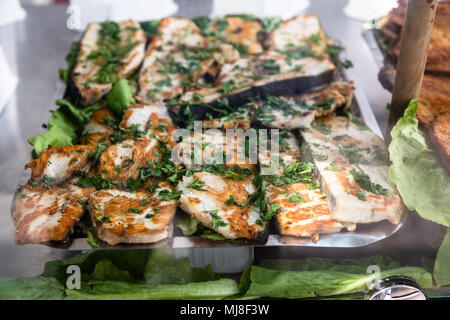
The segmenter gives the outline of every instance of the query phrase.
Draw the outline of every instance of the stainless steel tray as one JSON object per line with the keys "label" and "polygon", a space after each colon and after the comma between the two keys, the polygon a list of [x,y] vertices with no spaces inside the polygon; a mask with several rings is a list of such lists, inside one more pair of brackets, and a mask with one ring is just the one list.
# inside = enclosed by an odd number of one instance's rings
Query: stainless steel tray
{"label": "stainless steel tray", "polygon": [[[404,224],[407,218],[406,211],[398,225],[394,225],[387,221],[382,221],[377,223],[365,224],[359,224],[354,232],[342,232],[331,234],[321,234],[318,241],[314,242],[308,238],[299,238],[288,236],[282,236],[277,234],[273,224],[268,227],[268,235],[265,242],[249,241],[219,241],[211,240],[197,236],[193,236],[187,237],[182,235],[180,230],[175,227],[176,223],[176,218],[171,227],[168,238],[152,244],[122,244],[111,246],[103,242],[98,243],[98,249],[136,249],[159,248],[183,248],[206,247],[225,247],[248,246],[285,246],[343,248],[361,247],[379,241],[388,237],[398,231]],[[382,137],[381,131],[379,127],[373,112],[363,91],[357,85],[357,79],[351,79],[355,81],[355,96],[351,110],[352,114],[360,117],[374,133]],[[86,238],[75,238],[66,243],[61,245],[45,244],[49,246],[71,250],[92,250],[91,245],[87,242]],[[27,170],[23,172],[18,184],[11,207],[11,215],[13,214],[15,203],[15,198],[18,192],[19,187],[27,183],[31,172]],[[63,95],[65,88],[60,82],[56,85],[55,95],[57,98]],[[346,79],[345,69],[340,77]]]}

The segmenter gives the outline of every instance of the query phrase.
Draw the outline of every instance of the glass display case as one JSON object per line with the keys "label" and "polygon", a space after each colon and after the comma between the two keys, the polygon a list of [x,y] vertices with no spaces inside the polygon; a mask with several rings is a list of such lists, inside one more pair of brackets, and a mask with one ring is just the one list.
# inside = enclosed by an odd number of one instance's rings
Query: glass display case
{"label": "glass display case", "polygon": [[[244,177],[217,182],[240,191],[231,196],[227,192],[218,196],[205,192],[209,181],[192,189],[193,183],[200,181],[185,162],[171,168],[186,168],[156,210],[143,217],[150,220],[160,215],[164,206],[176,208],[175,200],[182,201],[160,240],[145,244],[133,242],[128,228],[119,235],[103,227],[103,222],[122,224],[122,215],[142,215],[149,201],[146,193],[141,197],[142,184],[133,189],[130,181],[138,183],[137,176],[127,177],[127,200],[138,198],[140,204],[124,207],[115,221],[105,221],[107,204],[99,209],[101,197],[96,202],[70,189],[69,194],[78,194],[76,201],[67,204],[83,212],[88,210],[61,240],[38,234],[18,212],[42,206],[28,201],[38,194],[51,193],[55,186],[45,173],[33,181],[39,161],[24,171],[23,167],[33,156],[38,157],[49,145],[37,147],[36,140],[25,140],[49,130],[48,119],[55,114],[55,100],[65,98],[75,105],[59,102],[58,106],[70,110],[71,115],[94,106],[83,93],[90,83],[79,85],[69,80],[80,75],[68,70],[68,85],[57,78],[73,43],[86,38],[87,30],[67,30],[67,22],[75,10],[65,5],[38,7],[26,6],[27,20],[0,28],[0,45],[19,80],[15,94],[0,117],[0,124],[4,133],[0,141],[0,203],[3,209],[1,217],[0,253],[4,258],[0,265],[0,277],[34,277],[41,273],[45,262],[49,261],[42,275],[66,283],[62,274],[68,266],[79,265],[82,274],[94,279],[102,273],[102,281],[134,282],[144,276],[146,285],[169,285],[168,279],[178,272],[185,277],[175,284],[184,286],[185,297],[193,299],[189,285],[215,280],[214,287],[224,289],[215,295],[206,290],[200,298],[220,297],[287,298],[412,299],[424,298],[418,289],[429,298],[450,297],[450,236],[448,232],[448,208],[444,209],[444,217],[437,219],[406,208],[388,176],[389,158],[382,139],[387,125],[391,95],[379,81],[378,74],[383,65],[383,46],[377,42],[377,30],[364,31],[362,23],[346,16],[343,11],[348,1],[276,1],[259,1],[244,3],[223,1],[192,0],[174,1],[179,10],[172,16],[186,18],[186,31],[194,22],[200,37],[206,37],[208,46],[183,44],[169,52],[183,49],[182,56],[208,54],[225,45],[237,50],[239,58],[225,63],[212,54],[201,62],[213,60],[198,82],[161,101],[149,101],[177,81],[168,70],[169,83],[159,79],[159,72],[151,69],[160,56],[151,63],[144,60],[170,46],[176,34],[152,53],[156,37],[164,35],[158,19],[126,27],[132,39],[139,28],[147,32],[141,44],[133,44],[132,49],[142,45],[143,64],[139,71],[148,68],[149,72],[127,77],[135,97],[119,113],[111,105],[125,96],[116,78],[101,103],[89,116],[79,114],[84,127],[92,114],[106,105],[121,118],[129,106],[164,105],[176,126],[187,128],[190,112],[201,116],[191,118],[202,122],[220,119],[221,110],[231,107],[227,112],[257,129],[285,129],[298,138],[296,154],[299,158],[263,183]],[[266,103],[271,96],[278,105],[285,103],[290,111],[284,114],[280,125],[275,124],[277,113],[264,122]],[[316,192],[313,214],[292,218],[286,212],[287,222],[279,218],[284,209],[302,211],[311,199],[309,191]],[[337,190],[330,184],[344,166],[354,189]],[[151,289],[129,287],[136,300],[142,297],[161,299],[179,297],[170,293],[152,296]],[[91,180],[82,187],[105,192],[106,201],[116,201],[124,194],[111,192],[119,187],[100,188]],[[160,114],[153,133],[151,125],[131,143],[138,141],[149,131],[160,140],[159,132],[172,125]],[[317,217],[319,202],[346,217],[330,226],[330,215]],[[300,162],[314,164],[310,176],[286,171],[288,166]],[[68,288],[64,297],[90,298],[97,293]],[[254,67],[245,77],[253,82],[239,82],[240,75],[232,73],[228,80],[226,71]],[[128,141],[124,139],[105,143],[93,166],[102,166],[104,149]],[[219,217],[217,211],[231,207],[242,211],[238,218]],[[218,41],[221,24],[216,21],[239,25]],[[306,227],[287,232],[292,223],[301,226],[312,220],[314,230],[301,238]],[[349,83],[352,92],[335,90],[330,97],[330,83]],[[254,43],[244,43],[237,35],[245,28],[253,33]],[[155,170],[158,159],[150,164],[141,163],[139,174],[154,178],[143,166]],[[298,34],[302,35],[281,48],[275,36],[282,38]],[[159,67],[180,69],[184,66],[169,59]],[[129,133],[121,121],[110,126],[125,136]],[[263,202],[265,210],[249,223],[253,210]],[[160,81],[142,97],[137,95],[156,78]],[[90,161],[109,135],[92,149],[85,161]],[[292,119],[312,117],[312,121],[300,124],[287,124]],[[245,219],[246,231],[241,233],[234,219]],[[75,178],[75,184],[92,176],[87,170]],[[131,166],[117,165],[112,169],[118,176]],[[183,183],[193,190],[183,201]],[[307,189],[289,190],[290,186],[301,182]],[[267,164],[260,156],[254,166],[260,169]],[[282,21],[296,21],[300,17],[291,31]],[[225,176],[216,168],[204,175]],[[183,98],[189,91],[192,104],[183,104]],[[333,124],[335,112],[345,125]],[[279,197],[287,194],[286,199],[276,203],[273,189]],[[223,129],[241,128],[237,120],[232,127],[211,127]],[[281,177],[299,179],[293,182],[279,182]],[[370,182],[370,170],[381,176]],[[448,172],[440,183],[447,188]],[[191,204],[193,198],[202,205],[200,209]],[[209,203],[219,200],[218,210]],[[258,191],[264,193],[255,206]],[[300,47],[310,49],[298,56]],[[273,30],[286,27],[278,36]],[[328,115],[325,124],[316,120]],[[223,84],[233,84],[230,93]],[[60,139],[70,129],[57,133]],[[254,185],[245,189],[246,179]],[[223,19],[229,13],[235,21]],[[216,143],[214,139],[200,149]],[[197,17],[211,17],[206,19],[189,20]],[[177,39],[182,42],[192,34]],[[326,100],[318,98],[324,91]],[[224,108],[222,98],[229,99]],[[258,230],[246,237],[250,229]],[[220,280],[215,273],[225,274]],[[367,152],[364,144],[371,142]],[[182,283],[189,278],[193,283]],[[130,61],[118,63],[127,66]],[[178,191],[178,197],[169,198]]]}

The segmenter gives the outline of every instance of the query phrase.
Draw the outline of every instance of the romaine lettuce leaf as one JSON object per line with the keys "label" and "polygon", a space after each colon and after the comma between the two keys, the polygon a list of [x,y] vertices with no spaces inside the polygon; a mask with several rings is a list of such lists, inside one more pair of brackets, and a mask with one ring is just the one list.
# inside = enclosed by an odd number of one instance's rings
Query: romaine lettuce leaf
{"label": "romaine lettuce leaf", "polygon": [[450,285],[450,228],[449,228],[445,237],[438,251],[435,262],[434,267],[433,275],[436,282],[438,286]]}
{"label": "romaine lettuce leaf", "polygon": [[53,278],[41,277],[34,278],[0,278],[0,300],[51,300],[63,299],[64,295],[64,286],[57,280]]}
{"label": "romaine lettuce leaf", "polygon": [[173,259],[165,250],[153,250],[150,257],[147,262],[144,276],[146,284],[185,284],[195,282],[209,281],[219,279],[219,276],[215,275],[209,265],[205,268],[192,268],[188,258]]}
{"label": "romaine lettuce leaf", "polygon": [[391,180],[396,186],[406,206],[411,210],[416,210],[422,218],[441,224],[445,226],[450,226],[450,178],[446,172],[441,166],[432,149],[429,148],[424,134],[420,129],[416,118],[416,114],[418,106],[418,99],[411,100],[403,116],[391,131],[392,141],[389,147],[390,160],[393,162],[389,169],[389,176]]}
{"label": "romaine lettuce leaf", "polygon": [[[269,269],[257,266],[251,266],[249,271],[243,274],[249,278],[240,281],[249,284],[248,289],[245,295],[255,297],[290,298],[308,298],[332,296],[365,292],[368,292],[368,283],[373,283],[379,275],[382,279],[389,276],[404,276],[409,277],[417,281],[422,288],[433,288],[432,275],[422,268],[414,267],[404,267],[387,270],[381,269],[381,274],[369,273],[352,273],[341,271],[330,271],[326,270],[312,271],[281,271]],[[330,265],[334,265],[332,261]]]}
{"label": "romaine lettuce leaf", "polygon": [[82,285],[81,290],[66,290],[67,299],[90,299],[113,300],[173,300],[177,299],[184,300],[207,299],[222,299],[239,293],[237,284],[234,280],[228,279],[222,279],[214,281],[197,282],[182,284],[148,285],[150,284],[136,284],[124,282],[114,281],[95,282]]}
{"label": "romaine lettuce leaf", "polygon": [[259,266],[280,271],[316,271],[320,270],[337,271],[352,273],[366,273],[367,267],[371,265],[376,265],[385,270],[393,269],[401,267],[400,263],[388,257],[378,255],[373,257],[362,259],[338,259],[314,258],[291,260],[293,259],[286,260],[282,259],[272,260],[262,260]]}

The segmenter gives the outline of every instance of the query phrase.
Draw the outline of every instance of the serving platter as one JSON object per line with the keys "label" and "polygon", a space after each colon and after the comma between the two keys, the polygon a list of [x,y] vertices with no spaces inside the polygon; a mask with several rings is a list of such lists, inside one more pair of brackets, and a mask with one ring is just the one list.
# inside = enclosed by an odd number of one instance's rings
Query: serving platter
{"label": "serving platter", "polygon": [[[268,247],[279,246],[283,246],[343,248],[348,248],[365,246],[384,239],[396,233],[404,224],[407,218],[407,212],[404,213],[401,222],[395,226],[387,221],[383,221],[366,225],[360,224],[354,232],[342,232],[331,234],[324,234],[315,242],[308,238],[300,238],[278,235],[273,224],[269,225],[266,239],[263,243],[256,241],[222,241],[212,240],[197,236],[183,236],[180,230],[176,227],[178,212],[170,229],[168,238],[152,244],[120,244],[112,246],[104,242],[98,242],[98,249],[102,250],[109,249],[132,249],[167,248],[221,247],[252,246],[264,246]],[[373,132],[382,137],[381,131],[372,110],[364,93],[355,82],[355,97],[350,112],[354,115],[362,119]],[[58,243],[47,243],[48,246],[69,250],[92,250],[93,248],[89,243],[86,238],[75,238],[64,244]],[[27,183],[30,177],[30,170],[24,170],[18,182],[11,207],[11,217],[15,208],[15,199],[21,186]],[[60,98],[65,92],[66,88],[59,81],[56,85],[55,96]],[[342,80],[347,79],[344,69],[338,76]],[[179,207],[176,211],[180,211]]]}
{"label": "serving platter", "polygon": [[[308,238],[299,238],[288,236],[282,236],[278,234],[274,224],[271,221],[262,236],[257,240],[235,240],[231,241],[227,240],[219,241],[196,236],[183,236],[181,230],[176,227],[177,223],[177,218],[181,209],[177,207],[177,213],[173,222],[170,228],[168,238],[152,244],[119,244],[112,246],[104,242],[100,241],[97,247],[99,249],[136,249],[159,248],[183,248],[206,247],[228,247],[251,246],[265,246],[267,247],[282,246],[342,248],[361,247],[379,241],[388,237],[398,231],[404,224],[407,218],[407,212],[404,213],[399,224],[394,225],[387,221],[367,224],[359,224],[356,230],[351,232],[342,232],[330,234],[322,234],[316,242]],[[355,81],[355,87],[354,97],[350,111],[351,114],[363,120],[368,127],[378,136],[382,137],[381,131],[376,120],[373,112],[363,91],[359,88],[357,79],[349,79]],[[81,238],[75,237],[64,242],[52,243],[44,243],[48,246],[70,250],[89,250],[93,249],[87,238]],[[19,182],[13,200],[11,208],[11,216],[14,211],[15,201],[19,188],[29,180],[30,174],[29,169],[23,172]],[[67,92],[67,88],[59,82],[56,86],[55,97],[57,99],[64,96]],[[340,70],[334,80],[348,80],[344,70]]]}

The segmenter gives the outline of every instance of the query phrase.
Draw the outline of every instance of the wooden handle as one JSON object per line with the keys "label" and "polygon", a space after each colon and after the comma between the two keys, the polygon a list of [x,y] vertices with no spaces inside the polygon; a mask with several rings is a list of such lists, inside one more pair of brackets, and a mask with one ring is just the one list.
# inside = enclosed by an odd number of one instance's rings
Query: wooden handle
{"label": "wooden handle", "polygon": [[400,51],[398,59],[390,113],[385,137],[387,142],[390,143],[390,132],[392,128],[403,114],[410,99],[419,97],[424,73],[431,36],[437,5],[437,0],[409,0],[401,38]]}

